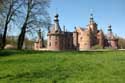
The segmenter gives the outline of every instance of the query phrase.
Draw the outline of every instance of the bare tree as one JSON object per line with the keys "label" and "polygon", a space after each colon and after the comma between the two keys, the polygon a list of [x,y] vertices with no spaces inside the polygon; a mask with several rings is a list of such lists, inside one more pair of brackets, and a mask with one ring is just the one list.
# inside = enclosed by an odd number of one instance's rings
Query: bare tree
{"label": "bare tree", "polygon": [[0,0],[0,11],[2,8],[2,0]]}
{"label": "bare tree", "polygon": [[26,32],[30,32],[28,31],[32,32],[36,30],[35,29],[42,27],[47,27],[50,22],[49,15],[47,11],[47,9],[49,6],[49,4],[50,0],[24,0],[24,8],[23,6],[24,12],[23,10],[24,14],[24,21],[22,25],[20,34],[19,34],[17,46],[19,46],[16,48],[21,49],[22,49],[23,43],[25,38]]}
{"label": "bare tree", "polygon": [[11,25],[11,23],[15,21],[15,17],[18,15],[19,11],[18,9],[21,7],[20,0],[3,0],[2,3],[2,10],[0,12],[0,18],[3,22],[3,27],[2,25],[3,29],[3,33],[1,34],[3,34],[2,39],[2,45],[1,47],[3,50],[6,44],[6,37],[8,28],[11,28],[7,26]]}

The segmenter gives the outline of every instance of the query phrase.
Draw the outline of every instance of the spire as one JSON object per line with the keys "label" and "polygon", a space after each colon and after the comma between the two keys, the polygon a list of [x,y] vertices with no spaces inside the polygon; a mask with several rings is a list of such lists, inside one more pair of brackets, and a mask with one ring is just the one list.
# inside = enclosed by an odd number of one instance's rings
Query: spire
{"label": "spire", "polygon": [[76,30],[76,26],[75,25],[74,30]]}
{"label": "spire", "polygon": [[93,13],[91,13],[90,16],[90,24],[93,23],[94,23]]}
{"label": "spire", "polygon": [[111,32],[112,32],[112,28],[111,27],[113,26],[109,25],[108,27],[108,31]]}
{"label": "spire", "polygon": [[60,15],[56,14],[54,19],[55,20],[53,21],[58,23],[59,22],[58,18],[59,16]]}
{"label": "spire", "polygon": [[41,29],[39,29],[38,32],[38,37],[40,40],[42,36],[41,35]]}
{"label": "spire", "polygon": [[113,26],[109,25],[108,28],[108,40],[111,40],[113,37],[112,28],[111,27]]}
{"label": "spire", "polygon": [[66,29],[64,24],[63,26],[63,30],[65,33],[65,29]]}
{"label": "spire", "polygon": [[57,32],[61,32],[61,29],[59,23],[59,18],[58,20],[59,15],[57,13],[54,18],[54,31]]}

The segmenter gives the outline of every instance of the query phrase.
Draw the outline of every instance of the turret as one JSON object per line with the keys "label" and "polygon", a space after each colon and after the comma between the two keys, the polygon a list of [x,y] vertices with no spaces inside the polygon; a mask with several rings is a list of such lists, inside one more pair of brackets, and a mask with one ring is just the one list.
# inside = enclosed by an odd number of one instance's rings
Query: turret
{"label": "turret", "polygon": [[115,49],[119,48],[118,47],[118,40],[113,34],[112,29],[110,24],[108,27],[108,39],[109,47],[111,47]]}
{"label": "turret", "polygon": [[113,26],[109,25],[108,28],[108,37],[107,35],[108,39],[109,44],[113,36],[112,29],[111,27]]}
{"label": "turret", "polygon": [[73,41],[74,49],[76,49],[77,51],[78,47],[78,33],[76,31],[76,27],[74,27],[75,32],[74,30],[73,35]]}
{"label": "turret", "polygon": [[112,32],[112,28],[111,27],[113,26],[109,25],[108,28],[108,32],[112,33],[110,32]]}
{"label": "turret", "polygon": [[104,41],[105,39],[104,34],[102,29],[101,29],[98,34],[99,36],[99,47],[100,45],[103,49],[104,47]]}
{"label": "turret", "polygon": [[57,13],[54,18],[54,23],[52,27],[51,28],[50,32],[48,34],[48,45],[47,46],[48,50],[52,50],[56,51],[64,49],[63,48],[63,41],[62,43],[63,39],[63,32],[61,30],[59,23],[59,18],[58,20],[59,15]]}
{"label": "turret", "polygon": [[34,50],[39,50],[44,47],[44,43],[43,36],[41,36],[41,29],[39,29],[37,33],[38,35],[38,37],[35,43],[34,44]]}
{"label": "turret", "polygon": [[94,22],[93,14],[91,12],[90,17],[90,24],[93,24]]}
{"label": "turret", "polygon": [[54,27],[54,32],[61,32],[61,28],[60,28],[58,16],[60,15],[56,14],[54,20],[54,25],[53,29]]}
{"label": "turret", "polygon": [[38,33],[38,37],[40,40],[42,36],[41,35],[41,30],[39,28]]}
{"label": "turret", "polygon": [[93,15],[91,12],[90,17],[89,25],[88,25],[90,29],[91,27],[91,30],[94,36],[96,36],[97,30],[97,25],[94,20]]}

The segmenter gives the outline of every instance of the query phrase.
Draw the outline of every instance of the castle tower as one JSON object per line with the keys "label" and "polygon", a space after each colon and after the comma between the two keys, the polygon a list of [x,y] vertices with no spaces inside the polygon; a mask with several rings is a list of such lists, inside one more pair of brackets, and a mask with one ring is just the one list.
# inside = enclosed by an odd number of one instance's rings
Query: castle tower
{"label": "castle tower", "polygon": [[110,42],[112,35],[113,37],[112,28],[111,27],[113,26],[109,25],[108,28],[108,39]]}
{"label": "castle tower", "polygon": [[100,36],[98,37],[99,43],[98,41],[99,47],[100,45],[103,49],[104,47],[104,41],[105,39],[104,34],[102,30],[103,29],[101,29],[98,34]]}
{"label": "castle tower", "polygon": [[108,39],[109,47],[111,47],[115,49],[119,48],[118,47],[118,40],[113,34],[112,29],[110,24],[108,27]]}
{"label": "castle tower", "polygon": [[48,35],[48,41],[47,46],[48,50],[59,51],[57,50],[62,50],[63,48],[63,41],[62,43],[63,39],[63,34],[60,27],[59,22],[58,16],[60,15],[56,14],[54,20],[54,22],[53,27],[52,25],[50,32],[49,30],[47,37]]}
{"label": "castle tower", "polygon": [[97,25],[95,21],[94,20],[92,12],[90,15],[90,20],[88,25],[88,29],[92,30],[91,31],[91,35],[92,33],[91,37],[92,35],[91,40],[92,42],[91,43],[92,45],[96,45],[97,43],[97,38],[96,38],[98,30],[97,29]]}
{"label": "castle tower", "polygon": [[96,36],[97,30],[97,25],[94,20],[92,12],[90,15],[89,28],[91,28],[91,30],[94,36],[95,34]]}
{"label": "castle tower", "polygon": [[87,50],[91,49],[92,45],[92,41],[91,37],[92,39],[91,29],[86,29],[88,30],[84,31],[84,34],[83,39],[84,37],[83,41],[82,46],[81,44],[80,50]]}
{"label": "castle tower", "polygon": [[74,49],[76,49],[77,51],[78,47],[78,33],[76,31],[76,27],[74,28],[75,30],[73,33],[73,43]]}
{"label": "castle tower", "polygon": [[44,47],[44,41],[42,36],[41,35],[41,30],[39,29],[38,33],[38,37],[35,43],[34,44],[34,50],[39,50]]}
{"label": "castle tower", "polygon": [[92,40],[91,39],[92,35],[91,37],[92,33],[91,35],[91,29],[90,28],[88,29],[77,28],[78,40],[78,45],[77,46],[78,50],[83,51],[83,50],[87,50],[91,49],[91,42]]}
{"label": "castle tower", "polygon": [[109,25],[108,28],[108,35],[107,36],[109,47],[111,47],[111,41],[113,36],[112,29],[111,27],[113,26]]}

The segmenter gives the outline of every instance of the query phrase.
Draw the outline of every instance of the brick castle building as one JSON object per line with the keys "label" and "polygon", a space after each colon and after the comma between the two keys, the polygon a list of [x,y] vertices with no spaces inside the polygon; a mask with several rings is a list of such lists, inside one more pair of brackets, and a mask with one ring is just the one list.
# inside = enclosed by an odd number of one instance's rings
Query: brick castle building
{"label": "brick castle building", "polygon": [[[111,26],[112,25],[108,26],[108,34],[109,35],[105,36],[102,30],[98,30],[98,27],[96,22],[94,21],[93,14],[91,14],[89,23],[86,28],[78,27],[73,28],[75,29],[74,32],[70,32],[66,31],[65,26],[63,27],[63,31],[61,28],[59,24],[59,18],[58,20],[59,15],[57,14],[56,13],[54,20],[54,24],[49,29],[47,36],[48,36],[47,43],[47,50],[59,51],[60,50],[80,50],[80,51],[84,50],[88,50],[94,47],[94,46],[98,46],[104,48],[104,47],[108,47],[116,49],[118,48],[118,40],[113,34],[111,27]],[[38,42],[38,39],[37,42],[35,46],[38,46],[36,47],[35,47],[36,51],[38,48],[39,50],[41,46],[39,46],[41,44],[42,45],[41,41]]]}

